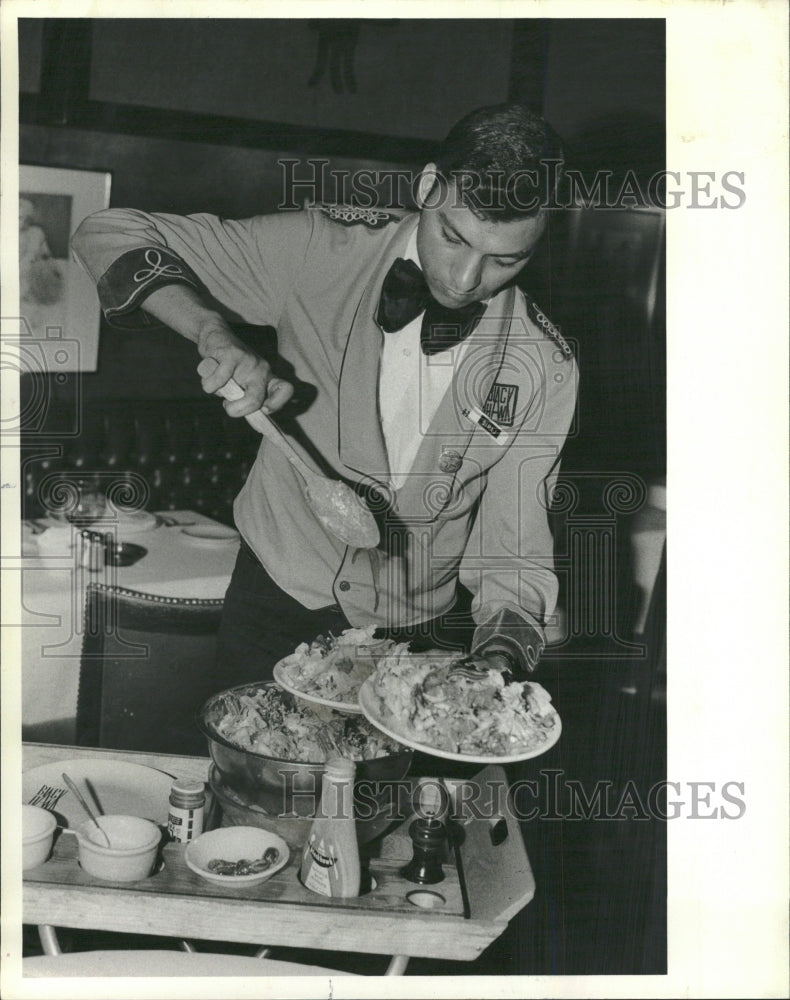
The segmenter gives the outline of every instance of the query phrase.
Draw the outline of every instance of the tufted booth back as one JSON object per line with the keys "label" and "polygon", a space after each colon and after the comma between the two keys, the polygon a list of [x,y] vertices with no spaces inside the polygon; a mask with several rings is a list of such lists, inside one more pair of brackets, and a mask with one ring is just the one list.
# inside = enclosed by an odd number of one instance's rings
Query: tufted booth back
{"label": "tufted booth back", "polygon": [[23,517],[41,517],[54,506],[59,484],[93,478],[105,493],[121,488],[121,500],[153,510],[193,509],[228,524],[232,523],[232,502],[245,480],[255,456],[259,438],[243,420],[230,420],[216,400],[205,398],[173,400],[117,400],[92,402],[83,407],[79,421],[65,404],[51,404],[39,426],[27,425],[21,436],[22,479],[24,483]]}

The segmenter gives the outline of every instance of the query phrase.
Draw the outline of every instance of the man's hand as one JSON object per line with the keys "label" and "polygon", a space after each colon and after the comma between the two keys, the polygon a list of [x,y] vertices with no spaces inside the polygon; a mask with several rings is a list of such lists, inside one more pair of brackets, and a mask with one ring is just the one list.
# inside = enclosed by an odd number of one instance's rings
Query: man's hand
{"label": "man's hand", "polygon": [[473,671],[486,673],[491,672],[502,673],[506,681],[511,681],[515,674],[515,666],[513,658],[501,651],[496,651],[471,653],[458,660],[456,666],[461,667],[467,667]]}
{"label": "man's hand", "polygon": [[200,332],[197,341],[198,350],[203,358],[210,358],[217,362],[217,366],[211,374],[202,378],[202,386],[205,392],[213,395],[232,378],[244,391],[244,395],[236,400],[225,400],[223,404],[230,417],[241,417],[261,409],[268,413],[277,411],[292,397],[294,389],[290,383],[272,376],[270,365],[246,347],[220,319]]}
{"label": "man's hand", "polygon": [[474,658],[490,670],[495,670],[503,674],[510,675],[511,677],[515,675],[515,666],[513,658],[503,651],[492,650],[492,651],[479,654]]}
{"label": "man's hand", "polygon": [[542,636],[537,627],[507,606],[498,609],[484,622],[476,628],[471,645],[472,657],[484,657],[494,663],[507,663],[507,669],[518,680],[522,680],[535,669],[545,644]]}
{"label": "man's hand", "polygon": [[185,284],[170,284],[156,289],[145,300],[143,308],[160,321],[196,344],[202,358],[210,358],[218,363],[212,374],[202,380],[203,389],[208,393],[214,393],[232,378],[244,391],[244,395],[235,400],[224,402],[225,409],[231,417],[243,417],[262,408],[267,412],[279,410],[293,395],[293,386],[284,380],[273,378],[269,364],[246,347],[219,313],[207,305],[195,290]]}

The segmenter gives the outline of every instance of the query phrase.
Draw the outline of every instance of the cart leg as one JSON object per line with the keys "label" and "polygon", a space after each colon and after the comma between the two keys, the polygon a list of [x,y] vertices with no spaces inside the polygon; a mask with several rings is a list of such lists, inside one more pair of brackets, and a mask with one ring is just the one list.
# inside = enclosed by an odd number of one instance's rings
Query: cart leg
{"label": "cart leg", "polygon": [[392,958],[386,970],[385,975],[399,976],[404,975],[410,957],[406,955],[395,955]]}
{"label": "cart leg", "polygon": [[45,955],[56,956],[62,953],[60,948],[55,929],[52,925],[38,925],[38,931],[41,944]]}

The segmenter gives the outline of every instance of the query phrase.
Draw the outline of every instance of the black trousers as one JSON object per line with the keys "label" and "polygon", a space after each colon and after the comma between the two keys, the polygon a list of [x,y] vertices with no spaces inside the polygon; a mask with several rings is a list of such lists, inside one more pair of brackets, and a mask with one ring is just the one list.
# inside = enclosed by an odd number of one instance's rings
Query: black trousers
{"label": "black trousers", "polygon": [[[274,664],[294,651],[299,642],[307,642],[330,631],[336,635],[351,626],[339,606],[335,604],[315,610],[308,609],[278,587],[246,544],[242,543],[225,599],[222,620],[218,637],[218,672],[229,685],[271,679]],[[470,597],[464,589],[452,610],[429,622],[403,628],[382,630],[380,634],[399,642],[410,641],[412,649],[468,649],[474,628],[469,609]]]}

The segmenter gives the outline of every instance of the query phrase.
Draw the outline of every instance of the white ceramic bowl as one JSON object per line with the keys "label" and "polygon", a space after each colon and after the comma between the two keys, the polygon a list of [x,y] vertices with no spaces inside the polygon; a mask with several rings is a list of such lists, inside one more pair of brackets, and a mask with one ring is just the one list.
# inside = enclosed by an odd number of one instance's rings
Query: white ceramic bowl
{"label": "white ceramic bowl", "polygon": [[[288,862],[289,850],[285,840],[273,833],[256,827],[244,826],[234,826],[214,830],[201,835],[187,845],[184,856],[186,863],[190,869],[207,880],[226,886],[248,886],[265,881]],[[245,875],[225,875],[209,870],[208,864],[215,859],[236,862],[243,859],[251,860],[261,858],[266,850],[275,848],[278,853],[277,859],[266,871]]]}
{"label": "white ceramic bowl", "polygon": [[161,837],[161,829],[152,821],[133,816],[119,815],[105,815],[98,818],[98,822],[107,835],[111,846],[107,847],[101,835],[92,821],[88,820],[76,829],[80,865],[86,873],[104,880],[119,882],[137,881],[149,876],[153,870]]}
{"label": "white ceramic bowl", "polygon": [[23,845],[23,871],[37,867],[45,862],[49,856],[52,847],[54,832],[57,825],[56,817],[46,809],[28,804],[22,804]]}

